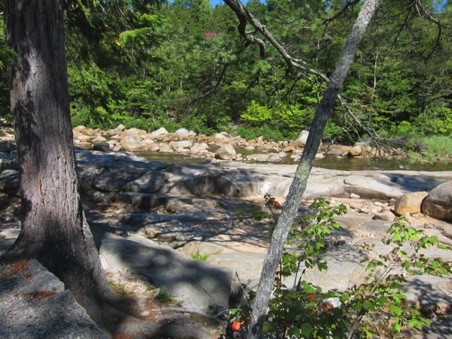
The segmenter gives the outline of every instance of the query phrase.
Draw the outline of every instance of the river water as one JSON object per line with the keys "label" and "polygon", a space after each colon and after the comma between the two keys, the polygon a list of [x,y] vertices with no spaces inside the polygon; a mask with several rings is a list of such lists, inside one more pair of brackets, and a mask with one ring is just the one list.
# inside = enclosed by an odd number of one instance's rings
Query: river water
{"label": "river water", "polygon": [[[438,162],[433,164],[417,162],[418,163],[411,163],[407,161],[376,158],[362,158],[358,157],[352,158],[347,157],[341,158],[333,156],[329,156],[322,159],[317,159],[314,164],[315,167],[330,169],[352,171],[375,170],[400,170],[423,171],[452,171],[452,162]],[[146,159],[171,163],[202,163],[207,160],[204,158],[191,157],[187,154],[164,153],[156,152],[141,152],[137,154],[146,158]],[[288,157],[281,164],[295,164],[298,162]]]}

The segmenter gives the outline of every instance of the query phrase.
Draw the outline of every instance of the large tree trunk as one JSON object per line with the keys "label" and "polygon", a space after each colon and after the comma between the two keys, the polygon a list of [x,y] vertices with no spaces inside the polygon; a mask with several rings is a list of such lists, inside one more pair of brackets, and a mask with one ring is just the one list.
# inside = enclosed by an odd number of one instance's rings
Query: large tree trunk
{"label": "large tree trunk", "polygon": [[69,99],[63,23],[63,12],[59,0],[4,0],[7,41],[17,55],[17,62],[12,66],[10,88],[11,104],[17,145],[21,184],[22,216],[22,229],[18,238],[12,249],[5,255],[4,260],[19,258],[35,258],[64,282],[79,302],[96,321],[100,320],[99,308],[105,297],[113,297],[108,286],[92,236],[84,215],[78,191],[78,186],[70,120]]}
{"label": "large tree trunk", "polygon": [[256,296],[252,309],[248,338],[260,338],[263,330],[259,324],[259,318],[266,314],[277,268],[290,229],[296,217],[301,198],[305,191],[308,179],[318,148],[320,144],[325,126],[328,120],[337,97],[347,75],[361,40],[368,25],[374,14],[378,4],[378,0],[366,0],[362,6],[359,14],[346,43],[341,56],[331,77],[322,99],[318,107],[313,121],[310,128],[309,136],[288,194],[287,199],[272,236],[271,242],[263,266]]}

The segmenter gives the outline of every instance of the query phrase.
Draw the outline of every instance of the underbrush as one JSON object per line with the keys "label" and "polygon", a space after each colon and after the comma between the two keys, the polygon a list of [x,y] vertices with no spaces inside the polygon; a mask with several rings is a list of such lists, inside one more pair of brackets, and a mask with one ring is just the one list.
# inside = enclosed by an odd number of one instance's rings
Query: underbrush
{"label": "underbrush", "polygon": [[[451,265],[440,258],[427,258],[423,253],[424,249],[430,247],[450,250],[451,248],[440,243],[437,237],[426,235],[422,230],[412,227],[405,218],[397,218],[389,229],[386,236],[382,241],[387,251],[376,250],[376,245],[365,243],[357,247],[366,259],[360,262],[366,265],[367,276],[364,283],[356,284],[344,291],[334,290],[324,291],[319,287],[304,280],[303,274],[306,269],[328,270],[328,264],[322,256],[326,248],[326,238],[335,229],[340,227],[333,217],[347,213],[343,204],[332,208],[326,200],[318,199],[310,207],[312,212],[302,217],[299,224],[293,226],[290,233],[288,250],[283,254],[273,288],[273,297],[268,306],[268,313],[260,319],[263,332],[275,338],[348,338],[361,338],[392,337],[399,336],[401,332],[409,332],[413,329],[420,331],[426,326],[430,325],[430,320],[417,308],[408,299],[404,288],[409,276],[425,274],[436,276],[451,275]],[[248,302],[230,311],[231,328],[241,337],[245,336],[250,319],[251,305],[256,293],[251,292],[248,297]],[[267,199],[267,206],[271,209],[275,202],[271,197]]]}

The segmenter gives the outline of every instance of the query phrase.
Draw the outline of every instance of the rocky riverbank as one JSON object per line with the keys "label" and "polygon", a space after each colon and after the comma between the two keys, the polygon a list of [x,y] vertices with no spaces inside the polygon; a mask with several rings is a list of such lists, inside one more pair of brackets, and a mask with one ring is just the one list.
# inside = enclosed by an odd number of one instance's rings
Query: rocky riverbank
{"label": "rocky riverbank", "polygon": [[[257,206],[263,207],[263,195],[269,193],[282,204],[295,170],[295,165],[252,164],[233,161],[212,161],[201,164],[178,164],[149,161],[127,152],[91,151],[79,149],[76,153],[80,183],[85,207],[101,256],[103,264],[112,282],[133,293],[141,312],[135,320],[123,323],[118,332],[137,338],[142,338],[145,329],[150,333],[166,333],[162,331],[193,333],[193,322],[199,331],[193,334],[193,338],[215,338],[226,322],[221,316],[234,298],[240,298],[240,284],[255,288],[268,242],[265,234],[271,223],[267,218],[257,222],[253,217]],[[396,214],[406,214],[414,225],[439,238],[444,244],[452,244],[452,229],[447,212],[450,207],[452,172],[371,171],[359,172],[339,171],[314,168],[311,175],[301,208],[317,197],[329,198],[333,204],[344,203],[348,208],[348,214],[337,219],[343,226],[329,238],[331,245],[325,255],[331,268],[326,272],[308,271],[304,278],[326,289],[333,288],[344,289],[364,279],[361,257],[353,245],[365,242],[374,243],[382,250],[389,250],[380,242]],[[0,252],[10,247],[19,231],[18,175],[14,151],[3,144],[0,154]],[[412,301],[423,307],[435,304],[440,315],[448,312],[451,304],[452,280],[449,276],[441,279],[434,277],[413,277],[407,288]],[[155,300],[156,292],[149,290],[150,284],[168,291],[180,302],[175,306],[159,305]],[[449,329],[439,326],[430,333],[430,338],[450,336]],[[422,208],[429,197],[435,218],[426,214]],[[446,251],[440,253],[443,259],[452,261],[451,254]],[[190,257],[205,256],[206,262],[196,261]],[[211,315],[219,315],[217,322],[211,323]],[[202,318],[194,320],[195,313]],[[437,186],[443,189],[435,193]]]}

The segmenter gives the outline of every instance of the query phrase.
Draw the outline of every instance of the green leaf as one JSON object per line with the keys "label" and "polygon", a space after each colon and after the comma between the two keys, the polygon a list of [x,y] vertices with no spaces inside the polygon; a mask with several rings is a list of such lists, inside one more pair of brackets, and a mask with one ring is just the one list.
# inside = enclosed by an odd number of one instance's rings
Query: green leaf
{"label": "green leaf", "polygon": [[375,310],[375,305],[371,302],[367,300],[365,300],[363,304],[364,308],[370,310]]}
{"label": "green leaf", "polygon": [[313,331],[313,327],[308,323],[304,323],[306,324],[301,325],[301,331],[304,337],[309,338],[311,335]]}
{"label": "green leaf", "polygon": [[393,313],[397,315],[403,314],[402,313],[402,309],[394,304],[390,304],[389,307],[389,311],[390,309],[391,313]]}

